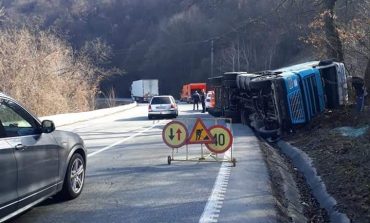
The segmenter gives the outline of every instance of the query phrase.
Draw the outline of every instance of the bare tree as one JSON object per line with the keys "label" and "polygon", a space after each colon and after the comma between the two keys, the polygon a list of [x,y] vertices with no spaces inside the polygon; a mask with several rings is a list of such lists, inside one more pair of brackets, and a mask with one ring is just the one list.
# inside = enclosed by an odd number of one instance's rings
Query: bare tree
{"label": "bare tree", "polygon": [[335,13],[334,11],[337,0],[323,0],[322,3],[322,7],[323,11],[322,16],[324,23],[323,27],[325,32],[326,38],[326,44],[327,56],[330,58],[334,58],[340,61],[344,61],[344,59],[342,45],[339,35],[336,23],[335,22]]}
{"label": "bare tree", "polygon": [[237,67],[238,61],[240,61],[239,57],[240,53],[235,43],[233,42],[230,47],[227,48],[222,50],[222,58],[224,63],[228,69],[228,70],[233,71],[239,71],[240,67]]}
{"label": "bare tree", "polygon": [[5,14],[4,6],[3,8],[0,4],[0,16],[4,16]]}
{"label": "bare tree", "polygon": [[[339,22],[339,32],[341,40],[343,44],[344,54],[345,60],[347,64],[347,67],[353,76],[357,76],[364,77],[366,85],[370,90],[370,21],[370,0],[358,0],[349,4],[347,1],[345,15],[340,24]],[[348,16],[349,13],[352,16]]]}

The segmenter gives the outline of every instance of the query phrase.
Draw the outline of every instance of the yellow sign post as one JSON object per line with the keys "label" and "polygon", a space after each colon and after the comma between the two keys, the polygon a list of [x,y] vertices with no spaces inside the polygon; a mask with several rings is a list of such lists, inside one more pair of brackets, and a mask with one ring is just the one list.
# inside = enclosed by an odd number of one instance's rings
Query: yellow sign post
{"label": "yellow sign post", "polygon": [[176,121],[171,121],[171,122],[167,124],[164,128],[162,132],[162,136],[163,140],[169,147],[174,148],[178,148],[184,145],[185,144],[188,137],[188,132],[186,127],[183,123]]}
{"label": "yellow sign post", "polygon": [[198,118],[195,123],[192,131],[188,140],[188,144],[201,144],[212,143],[213,141],[212,136],[209,131],[206,127],[202,120],[199,118]]}

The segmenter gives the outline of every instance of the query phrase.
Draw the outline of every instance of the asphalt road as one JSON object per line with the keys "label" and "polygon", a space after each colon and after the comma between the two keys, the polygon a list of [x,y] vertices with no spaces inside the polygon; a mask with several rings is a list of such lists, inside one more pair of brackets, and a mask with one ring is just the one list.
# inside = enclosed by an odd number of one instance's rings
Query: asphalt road
{"label": "asphalt road", "polygon": [[[167,165],[167,156],[171,154],[171,150],[162,141],[161,133],[163,126],[171,120],[161,120],[151,121],[147,120],[147,105],[141,105],[133,109],[98,119],[66,126],[60,129],[77,132],[84,140],[88,149],[88,160],[85,186],[81,196],[74,200],[66,202],[50,199],[12,220],[17,222],[147,222],[276,222],[276,215],[274,198],[272,197],[268,173],[260,152],[258,143],[252,132],[247,127],[240,125],[233,125],[234,143],[233,155],[237,160],[236,167],[231,167],[231,163],[199,162],[187,162],[173,161],[171,165]],[[180,105],[180,113],[179,118],[197,117],[210,118],[210,116],[193,111],[189,105]],[[191,155],[198,156],[200,151],[199,146],[190,146]],[[175,155],[179,157],[183,156],[185,149],[180,148]]]}

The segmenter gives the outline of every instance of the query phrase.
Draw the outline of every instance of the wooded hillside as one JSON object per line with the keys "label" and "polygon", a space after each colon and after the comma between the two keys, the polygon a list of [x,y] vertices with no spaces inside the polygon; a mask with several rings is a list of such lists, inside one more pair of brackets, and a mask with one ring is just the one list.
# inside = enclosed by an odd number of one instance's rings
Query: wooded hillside
{"label": "wooded hillside", "polygon": [[[51,30],[66,39],[75,50],[86,52],[96,65],[105,68],[118,68],[125,71],[125,75],[116,76],[106,79],[101,84],[103,90],[113,86],[119,96],[129,96],[129,87],[132,80],[143,78],[160,78],[160,93],[178,95],[182,84],[189,82],[205,81],[207,77],[219,75],[226,71],[254,71],[274,68],[294,63],[313,59],[334,58],[345,61],[351,75],[362,76],[370,71],[370,31],[370,0],[317,0],[313,1],[295,0],[119,0],[3,0],[2,4],[4,8],[1,23],[3,27],[37,26],[42,30]],[[211,68],[212,52],[214,56]]]}

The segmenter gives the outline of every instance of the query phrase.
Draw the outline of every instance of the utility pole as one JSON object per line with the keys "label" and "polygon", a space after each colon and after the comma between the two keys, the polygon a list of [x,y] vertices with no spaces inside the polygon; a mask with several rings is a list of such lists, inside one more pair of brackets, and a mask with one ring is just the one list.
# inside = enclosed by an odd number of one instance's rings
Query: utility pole
{"label": "utility pole", "polygon": [[213,73],[214,59],[214,41],[212,38],[211,43],[211,77],[213,77]]}

